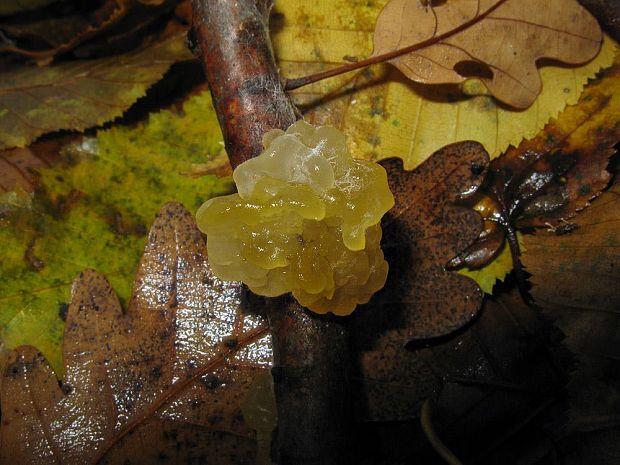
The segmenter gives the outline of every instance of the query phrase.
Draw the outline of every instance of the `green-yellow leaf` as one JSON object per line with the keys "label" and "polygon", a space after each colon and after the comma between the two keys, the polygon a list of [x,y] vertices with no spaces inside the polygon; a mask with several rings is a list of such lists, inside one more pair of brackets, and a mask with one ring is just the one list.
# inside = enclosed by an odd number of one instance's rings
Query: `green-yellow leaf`
{"label": "green-yellow leaf", "polygon": [[66,62],[46,68],[32,67],[17,68],[0,74],[0,149],[25,146],[42,134],[62,129],[81,130],[99,125],[118,117],[139,98],[145,95],[146,89],[159,80],[174,62],[193,58],[184,43],[185,34],[177,34],[151,47],[124,55],[92,60]]}
{"label": "green-yellow leaf", "polygon": [[151,115],[148,121],[134,128],[118,127],[99,132],[96,138],[85,139],[78,145],[64,149],[62,164],[41,171],[41,179],[30,208],[25,204],[13,203],[6,214],[0,217],[0,245],[4,251],[0,269],[0,345],[7,349],[23,344],[31,344],[42,350],[56,371],[61,368],[60,351],[63,324],[60,317],[70,299],[70,286],[77,273],[90,267],[104,273],[123,300],[128,299],[133,274],[144,245],[145,235],[158,210],[168,201],[179,201],[192,211],[212,196],[231,192],[232,179],[212,176],[190,177],[193,165],[224,156],[221,134],[208,92],[187,100],[182,114],[164,111]]}
{"label": "green-yellow leaf", "polygon": [[[359,157],[374,160],[395,156],[403,158],[407,169],[413,169],[440,147],[452,142],[469,139],[480,141],[492,157],[496,157],[510,145],[518,145],[523,138],[531,138],[539,132],[551,117],[555,117],[567,104],[575,104],[584,86],[599,70],[612,64],[616,46],[611,39],[606,39],[597,58],[584,66],[573,68],[544,67],[540,69],[544,90],[528,110],[517,112],[503,106],[486,94],[480,82],[467,82],[465,92],[454,86],[413,84],[399,72],[386,65],[378,65],[313,84],[293,91],[294,100],[305,110],[307,119],[316,124],[332,124],[347,132],[352,149]],[[372,36],[378,14],[387,1],[344,0],[313,2],[291,0],[278,3],[270,21],[275,52],[285,78],[299,77],[334,67],[352,60],[358,60],[369,56],[373,50]]]}

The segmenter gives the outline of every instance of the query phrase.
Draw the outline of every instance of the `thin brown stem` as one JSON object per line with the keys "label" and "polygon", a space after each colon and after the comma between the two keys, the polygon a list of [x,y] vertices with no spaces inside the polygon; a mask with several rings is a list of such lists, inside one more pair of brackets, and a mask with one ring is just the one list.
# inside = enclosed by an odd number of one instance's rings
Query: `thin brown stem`
{"label": "thin brown stem", "polygon": [[500,0],[483,13],[480,14],[452,29],[441,34],[412,45],[379,55],[373,56],[357,62],[347,64],[328,70],[302,77],[287,80],[285,86],[285,91],[290,91],[309,84],[345,73],[371,65],[385,62],[418,50],[426,48],[465,30],[486,17],[505,2],[507,0]]}

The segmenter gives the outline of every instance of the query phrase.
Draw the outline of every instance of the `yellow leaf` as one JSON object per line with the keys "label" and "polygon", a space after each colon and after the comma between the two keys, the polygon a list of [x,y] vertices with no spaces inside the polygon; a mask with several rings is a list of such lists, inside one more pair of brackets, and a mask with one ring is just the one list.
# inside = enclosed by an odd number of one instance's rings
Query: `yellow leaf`
{"label": "yellow leaf", "polygon": [[[387,65],[378,65],[303,87],[292,92],[294,100],[304,112],[307,120],[315,124],[332,124],[347,132],[353,154],[357,157],[374,160],[395,156],[402,158],[406,169],[413,169],[437,149],[452,142],[469,139],[480,141],[492,157],[496,157],[510,145],[517,145],[524,138],[532,138],[568,104],[575,104],[587,81],[601,69],[612,65],[616,44],[607,37],[597,58],[584,66],[573,68],[543,67],[540,71],[544,90],[530,108],[519,112],[509,109],[468,83],[466,95],[455,86],[418,84],[411,82],[398,71]],[[282,73],[287,78],[303,76],[367,57],[373,52],[372,36],[377,16],[387,1],[340,0],[309,2],[290,0],[278,3],[271,20],[272,39]]]}

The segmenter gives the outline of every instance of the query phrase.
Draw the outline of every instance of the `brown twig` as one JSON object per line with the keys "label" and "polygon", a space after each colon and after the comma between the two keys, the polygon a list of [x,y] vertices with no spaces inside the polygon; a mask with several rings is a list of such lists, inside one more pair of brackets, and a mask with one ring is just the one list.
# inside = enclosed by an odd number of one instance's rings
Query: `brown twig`
{"label": "brown twig", "polygon": [[[266,305],[274,343],[274,382],[278,414],[276,448],[278,456],[274,460],[281,465],[292,464],[345,464],[350,461],[348,443],[350,414],[348,406],[349,393],[348,382],[348,341],[346,327],[333,318],[321,318],[307,311],[289,297],[268,300]],[[263,134],[273,128],[285,129],[297,119],[297,111],[284,92],[272,51],[267,26],[268,14],[272,5],[272,0],[193,0],[193,29],[198,51],[204,67],[232,168],[261,152]]]}

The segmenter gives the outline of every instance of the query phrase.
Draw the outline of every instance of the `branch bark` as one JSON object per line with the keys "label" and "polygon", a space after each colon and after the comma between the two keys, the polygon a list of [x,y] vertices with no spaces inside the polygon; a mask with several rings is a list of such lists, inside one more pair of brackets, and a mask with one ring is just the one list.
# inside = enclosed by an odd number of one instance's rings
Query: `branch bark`
{"label": "branch bark", "polygon": [[[349,462],[350,405],[348,336],[346,326],[334,318],[316,316],[300,306],[290,296],[277,299],[267,299],[267,309],[274,343],[274,382],[278,413],[278,426],[274,459],[281,464],[345,464]],[[296,120],[296,109],[284,92],[273,54],[268,33],[268,18],[272,0],[193,0],[193,30],[224,137],[232,168],[261,152],[263,134],[273,128],[285,129]]]}

